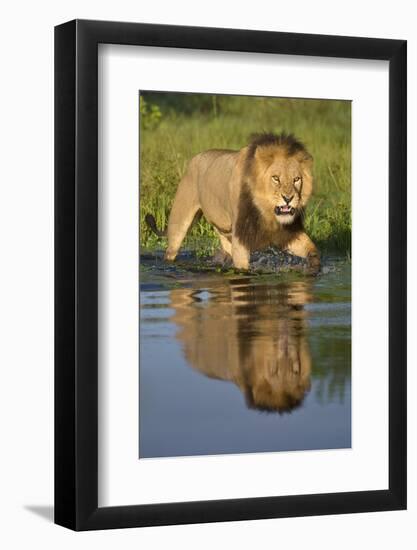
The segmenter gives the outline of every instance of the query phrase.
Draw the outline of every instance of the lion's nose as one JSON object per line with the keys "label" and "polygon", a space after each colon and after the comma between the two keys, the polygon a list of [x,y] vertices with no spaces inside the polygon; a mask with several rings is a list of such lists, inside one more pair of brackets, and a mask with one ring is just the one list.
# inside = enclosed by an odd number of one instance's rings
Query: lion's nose
{"label": "lion's nose", "polygon": [[284,195],[282,195],[282,199],[283,198],[287,205],[291,202],[294,197],[294,195],[293,195],[290,197],[288,197]]}

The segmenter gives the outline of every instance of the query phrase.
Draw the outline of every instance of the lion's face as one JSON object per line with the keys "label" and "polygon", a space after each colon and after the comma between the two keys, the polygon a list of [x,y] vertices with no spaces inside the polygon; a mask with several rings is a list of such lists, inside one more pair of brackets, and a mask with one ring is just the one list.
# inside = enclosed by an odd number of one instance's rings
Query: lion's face
{"label": "lion's face", "polygon": [[276,331],[275,341],[271,339],[259,343],[253,342],[248,354],[244,359],[243,367],[245,371],[247,403],[251,406],[266,410],[289,411],[300,404],[310,387],[311,355],[305,338],[299,334],[300,323],[289,319],[282,319],[273,327]]}
{"label": "lion's face", "polygon": [[281,225],[289,225],[298,217],[305,207],[312,192],[312,185],[313,181],[311,172],[312,158],[306,151],[300,151],[290,156],[285,148],[278,146],[258,147],[255,153],[253,171],[255,177],[251,188],[255,203],[265,216],[270,219],[273,215]]}

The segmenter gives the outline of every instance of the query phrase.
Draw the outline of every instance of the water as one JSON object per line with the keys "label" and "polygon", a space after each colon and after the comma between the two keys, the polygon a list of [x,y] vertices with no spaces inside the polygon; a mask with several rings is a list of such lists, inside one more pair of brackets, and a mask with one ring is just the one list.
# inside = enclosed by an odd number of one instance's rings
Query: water
{"label": "water", "polygon": [[141,274],[140,332],[140,421],[139,458],[254,452],[289,451],[313,449],[347,448],[351,446],[351,301],[350,265],[342,264],[336,271],[314,278],[290,275],[268,277],[230,276],[212,273],[144,270]]}

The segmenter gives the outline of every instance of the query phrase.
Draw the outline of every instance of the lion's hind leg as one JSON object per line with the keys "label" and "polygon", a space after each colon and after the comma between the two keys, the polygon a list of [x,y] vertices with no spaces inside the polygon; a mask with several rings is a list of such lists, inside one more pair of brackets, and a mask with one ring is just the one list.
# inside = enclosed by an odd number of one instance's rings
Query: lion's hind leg
{"label": "lion's hind leg", "polygon": [[195,220],[199,217],[200,205],[196,185],[191,176],[187,173],[179,184],[177,192],[175,196],[168,223],[167,233],[168,241],[168,246],[165,255],[165,259],[169,261],[174,261],[177,255],[179,249],[189,229]]}

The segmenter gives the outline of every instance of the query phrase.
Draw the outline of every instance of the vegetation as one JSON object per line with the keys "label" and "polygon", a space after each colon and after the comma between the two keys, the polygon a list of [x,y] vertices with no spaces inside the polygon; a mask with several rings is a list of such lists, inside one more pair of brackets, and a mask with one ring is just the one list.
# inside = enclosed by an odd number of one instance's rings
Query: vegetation
{"label": "vegetation", "polygon": [[[140,242],[142,249],[164,248],[165,242],[152,233],[144,222],[144,216],[149,212],[155,216],[158,226],[162,228],[166,226],[173,198],[178,184],[192,156],[201,151],[212,148],[227,148],[238,149],[247,144],[250,134],[261,131],[290,132],[303,141],[314,158],[314,170],[315,182],[314,194],[308,206],[305,224],[308,233],[322,251],[350,256],[351,244],[351,105],[348,101],[272,98],[237,96],[216,96],[201,94],[153,93],[141,93],[140,104],[141,121],[140,151]],[[203,254],[211,253],[218,245],[217,235],[203,218],[192,229],[183,246]]]}

